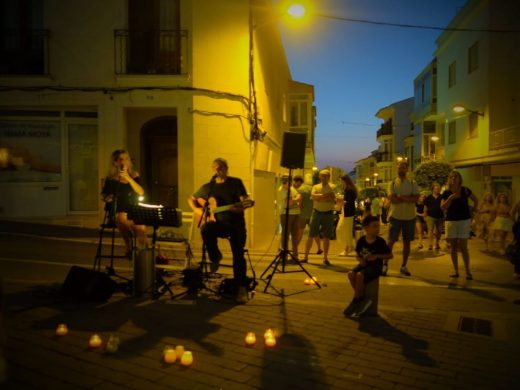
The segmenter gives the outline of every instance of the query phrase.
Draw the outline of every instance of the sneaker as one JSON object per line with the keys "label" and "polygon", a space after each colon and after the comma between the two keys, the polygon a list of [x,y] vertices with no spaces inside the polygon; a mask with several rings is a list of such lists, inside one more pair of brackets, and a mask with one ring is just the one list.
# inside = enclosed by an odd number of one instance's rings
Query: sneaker
{"label": "sneaker", "polygon": [[441,249],[439,245],[437,244],[435,247],[436,250],[440,250]]}
{"label": "sneaker", "polygon": [[339,256],[346,256],[349,254],[345,251],[342,251],[342,252],[337,255]]}
{"label": "sneaker", "polygon": [[404,266],[400,268],[400,273],[406,276],[411,276],[411,274],[407,268],[407,267]]}
{"label": "sneaker", "polygon": [[345,317],[349,317],[354,313],[356,306],[357,302],[353,299],[348,306],[344,309],[343,313]]}
{"label": "sneaker", "polygon": [[248,299],[248,294],[245,286],[240,286],[237,295],[235,299],[235,302],[240,303],[247,303]]}
{"label": "sneaker", "polygon": [[421,244],[419,244],[418,249],[423,249],[423,245]]}
{"label": "sneaker", "polygon": [[325,259],[324,261],[323,259],[323,264],[327,266],[330,266],[331,264],[329,260]]}
{"label": "sneaker", "polygon": [[473,277],[471,273],[467,273],[466,276],[466,280],[473,280]]}
{"label": "sneaker", "polygon": [[431,245],[429,245],[428,250],[431,251],[433,250],[433,246]]}
{"label": "sneaker", "polygon": [[220,262],[222,259],[222,255],[219,251],[219,253],[218,257],[214,260],[210,261],[210,271],[213,273],[217,272],[219,268]]}
{"label": "sneaker", "polygon": [[324,252],[322,251],[324,250],[320,249],[315,253],[318,255],[322,254]]}
{"label": "sneaker", "polygon": [[364,314],[369,308],[372,304],[373,302],[369,299],[365,297],[361,301],[357,303],[356,308],[353,314],[352,313],[352,317],[358,317]]}
{"label": "sneaker", "polygon": [[459,277],[459,273],[458,272],[450,275],[448,276],[451,278],[457,278]]}
{"label": "sneaker", "polygon": [[388,270],[388,265],[384,264],[382,269],[381,276],[387,276]]}

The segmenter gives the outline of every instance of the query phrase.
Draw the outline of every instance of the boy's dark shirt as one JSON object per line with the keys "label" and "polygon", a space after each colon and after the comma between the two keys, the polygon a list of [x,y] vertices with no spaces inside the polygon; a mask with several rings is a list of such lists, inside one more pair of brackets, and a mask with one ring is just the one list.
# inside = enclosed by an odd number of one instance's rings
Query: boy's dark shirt
{"label": "boy's dark shirt", "polygon": [[[378,254],[382,255],[392,253],[386,242],[382,237],[376,236],[375,242],[367,243],[366,236],[362,236],[358,241],[356,245],[356,252],[359,257],[363,258],[363,255],[369,253],[374,254]],[[383,260],[379,258],[373,261],[366,261],[366,266],[372,266],[380,268],[384,267],[383,266]]]}
{"label": "boy's dark shirt", "polygon": [[[218,183],[211,182],[203,185],[198,191],[192,195],[196,198],[202,198],[206,200],[211,196],[215,198],[218,206],[223,206],[238,203],[241,201],[241,197],[247,197],[247,192],[241,179],[228,176],[223,183]],[[217,221],[222,222],[232,222],[244,219],[244,214],[228,211],[227,211],[216,214]]]}
{"label": "boy's dark shirt", "polygon": [[440,205],[442,198],[440,194],[436,199],[432,194],[428,195],[424,201],[424,205],[426,205],[428,214],[429,217],[439,219],[444,218],[444,213],[441,208]]}

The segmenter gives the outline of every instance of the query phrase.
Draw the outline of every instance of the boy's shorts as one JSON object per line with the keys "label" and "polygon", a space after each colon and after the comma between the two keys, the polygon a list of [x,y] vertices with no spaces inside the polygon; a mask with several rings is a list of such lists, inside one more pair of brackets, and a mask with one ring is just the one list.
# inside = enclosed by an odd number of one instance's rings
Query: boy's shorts
{"label": "boy's shorts", "polygon": [[359,264],[351,271],[355,272],[359,272],[363,273],[364,277],[364,281],[365,285],[371,281],[377,278],[381,275],[382,271],[382,267],[372,266],[368,266]]}

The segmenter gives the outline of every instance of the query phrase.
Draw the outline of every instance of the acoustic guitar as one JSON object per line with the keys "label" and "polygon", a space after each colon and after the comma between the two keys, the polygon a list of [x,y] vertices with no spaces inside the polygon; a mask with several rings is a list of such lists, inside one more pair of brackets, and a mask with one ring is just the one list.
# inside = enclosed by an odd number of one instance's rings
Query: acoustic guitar
{"label": "acoustic guitar", "polygon": [[[217,214],[228,211],[235,212],[241,212],[246,209],[254,206],[255,201],[251,199],[245,199],[244,201],[222,206],[218,206],[215,197],[210,197],[207,201],[202,198],[197,198],[197,202],[201,207],[194,210],[194,217],[198,227],[200,227],[204,224],[206,219],[210,222],[215,222],[214,216]],[[209,212],[210,214],[207,219],[205,213]],[[208,207],[206,207],[206,203],[208,203]]]}

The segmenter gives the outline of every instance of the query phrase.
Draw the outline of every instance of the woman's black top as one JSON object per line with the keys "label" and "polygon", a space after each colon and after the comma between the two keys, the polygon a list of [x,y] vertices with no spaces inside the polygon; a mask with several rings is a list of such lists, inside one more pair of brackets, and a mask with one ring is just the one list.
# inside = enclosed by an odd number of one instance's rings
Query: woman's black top
{"label": "woman's black top", "polygon": [[355,209],[355,205],[356,195],[355,191],[350,188],[346,188],[344,192],[344,217],[351,217],[355,216],[356,211]]}
{"label": "woman's black top", "polygon": [[[472,193],[470,189],[466,187],[461,187],[461,195],[459,198],[453,199],[450,205],[446,211],[446,221],[455,221],[471,219],[471,215],[469,206],[468,199]],[[442,199],[446,200],[454,193],[449,190],[445,190],[442,194]]]}
{"label": "woman's black top", "polygon": [[[136,205],[138,202],[138,194],[133,189],[129,183],[122,183],[118,180],[106,178],[101,194],[105,197],[110,195],[114,195],[114,201],[105,203],[105,211],[120,212],[128,212],[131,205]],[[139,176],[133,179],[139,184]]]}

